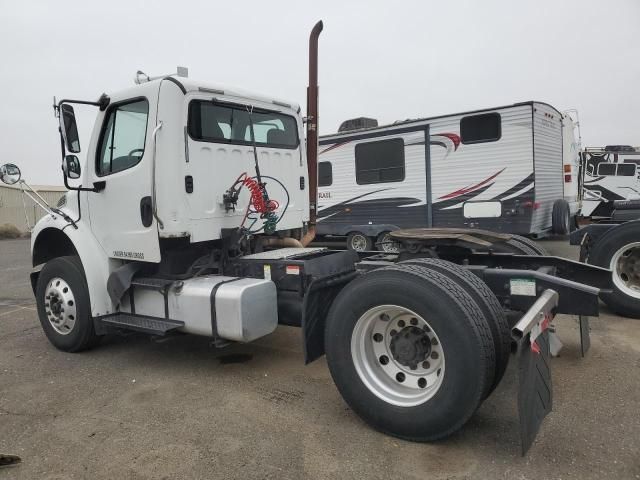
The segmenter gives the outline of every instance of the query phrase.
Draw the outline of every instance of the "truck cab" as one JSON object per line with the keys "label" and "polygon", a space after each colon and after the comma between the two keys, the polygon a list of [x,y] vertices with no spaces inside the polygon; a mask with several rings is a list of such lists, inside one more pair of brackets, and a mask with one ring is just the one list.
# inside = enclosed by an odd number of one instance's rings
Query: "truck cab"
{"label": "truck cab", "polygon": [[156,263],[162,260],[162,239],[184,238],[194,243],[221,239],[223,229],[237,228],[243,220],[250,196],[244,189],[234,209],[226,209],[222,195],[243,172],[253,172],[255,159],[251,135],[252,124],[255,137],[255,151],[272,196],[279,202],[277,231],[300,228],[308,219],[307,164],[301,141],[304,137],[300,109],[297,105],[213,86],[183,78],[165,77],[108,95],[109,104],[98,112],[84,163],[81,185],[101,185],[98,192],[85,193],[88,214],[83,220],[90,222],[95,237],[109,258],[142,260]]}

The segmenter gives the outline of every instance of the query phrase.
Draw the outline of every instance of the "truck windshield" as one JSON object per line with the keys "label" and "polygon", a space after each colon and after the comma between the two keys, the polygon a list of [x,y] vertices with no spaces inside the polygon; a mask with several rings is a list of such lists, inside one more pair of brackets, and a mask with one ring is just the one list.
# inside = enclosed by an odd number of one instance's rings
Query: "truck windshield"
{"label": "truck windshield", "polygon": [[259,109],[254,109],[250,115],[250,107],[214,103],[210,101],[200,100],[193,100],[189,106],[188,132],[192,139],[199,141],[251,145],[251,122],[252,120],[256,145],[261,146],[292,149],[297,147],[299,143],[297,125],[294,117],[276,112]]}

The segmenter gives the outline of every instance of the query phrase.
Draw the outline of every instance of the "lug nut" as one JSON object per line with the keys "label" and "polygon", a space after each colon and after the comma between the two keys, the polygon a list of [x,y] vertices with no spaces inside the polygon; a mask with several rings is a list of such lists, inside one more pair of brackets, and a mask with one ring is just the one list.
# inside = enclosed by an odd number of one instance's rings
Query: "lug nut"
{"label": "lug nut", "polygon": [[389,362],[389,358],[385,355],[383,355],[379,357],[379,362],[383,365],[387,365]]}
{"label": "lug nut", "polygon": [[380,320],[385,321],[385,322],[389,320],[389,318],[388,314],[384,313],[383,313],[379,316]]}
{"label": "lug nut", "polygon": [[423,326],[423,331],[428,332],[430,332],[431,331],[429,327],[426,325]]}
{"label": "lug nut", "polygon": [[424,378],[420,378],[418,381],[418,386],[421,388],[425,388],[427,385],[427,380]]}
{"label": "lug nut", "polygon": [[412,326],[413,324],[414,326],[418,324],[418,322],[417,318],[411,318],[410,322]]}
{"label": "lug nut", "polygon": [[405,327],[406,324],[405,324],[404,320],[399,320],[398,322],[398,326],[401,328]]}
{"label": "lug nut", "polygon": [[373,340],[376,342],[381,342],[383,339],[383,335],[379,333],[375,333],[373,336]]}
{"label": "lug nut", "polygon": [[396,375],[396,380],[401,383],[404,382],[405,378],[406,378],[404,373],[400,372],[399,371]]}
{"label": "lug nut", "polygon": [[434,359],[434,360],[439,358],[439,357],[438,353],[434,351],[434,352],[431,353],[431,358]]}
{"label": "lug nut", "polygon": [[392,336],[395,336],[397,333],[398,332],[394,329],[393,328],[390,332],[391,337]]}
{"label": "lug nut", "polygon": [[422,362],[422,367],[425,369],[429,369],[430,367],[430,363],[429,361],[426,361]]}
{"label": "lug nut", "polygon": [[438,341],[435,337],[431,339],[431,344],[434,345],[438,345],[439,343]]}

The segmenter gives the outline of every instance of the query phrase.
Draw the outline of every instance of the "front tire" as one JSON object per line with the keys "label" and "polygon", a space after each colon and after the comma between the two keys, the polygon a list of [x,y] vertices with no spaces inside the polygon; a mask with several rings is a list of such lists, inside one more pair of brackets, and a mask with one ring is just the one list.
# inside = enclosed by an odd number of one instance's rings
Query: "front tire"
{"label": "front tire", "polygon": [[41,325],[49,341],[60,350],[68,352],[78,352],[92,347],[100,340],[95,332],[91,315],[89,295],[83,268],[78,256],[66,256],[56,258],[46,263],[38,277],[36,288],[36,300],[38,313]]}
{"label": "front tire", "polygon": [[325,344],[328,365],[333,379],[342,396],[352,409],[369,424],[382,432],[412,441],[430,441],[445,437],[462,427],[476,410],[483,399],[488,385],[492,384],[495,370],[495,355],[491,331],[478,305],[459,283],[436,271],[417,265],[399,265],[372,271],[349,283],[336,298],[327,317]]}

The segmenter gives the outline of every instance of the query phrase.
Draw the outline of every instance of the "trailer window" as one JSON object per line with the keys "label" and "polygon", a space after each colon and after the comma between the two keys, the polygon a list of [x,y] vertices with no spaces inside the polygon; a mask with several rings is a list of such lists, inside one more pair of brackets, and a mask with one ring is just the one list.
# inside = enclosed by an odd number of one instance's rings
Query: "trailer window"
{"label": "trailer window", "polygon": [[326,161],[324,162],[318,162],[318,187],[324,187],[332,185],[332,164]]}
{"label": "trailer window", "polygon": [[615,176],[616,172],[616,164],[614,163],[599,163],[598,166],[597,171],[597,175],[600,176]]}
{"label": "trailer window", "polygon": [[250,113],[247,106],[214,103],[210,101],[194,100],[189,104],[188,132],[192,139],[199,141],[218,143],[227,143],[247,145],[252,145],[251,130],[252,121],[256,145],[268,147],[292,149],[298,147],[298,131],[296,119],[288,115],[255,108]]}
{"label": "trailer window", "polygon": [[355,149],[356,179],[357,184],[361,185],[378,183],[395,182],[404,181],[405,175],[404,140],[400,138],[395,139],[363,143],[356,144]]}
{"label": "trailer window", "polygon": [[636,165],[631,163],[619,163],[617,169],[617,175],[620,176],[635,176],[636,172]]}
{"label": "trailer window", "polygon": [[499,113],[490,113],[463,117],[460,121],[460,133],[462,144],[470,144],[496,141],[501,138],[501,117]]}
{"label": "trailer window", "polygon": [[138,164],[144,155],[149,104],[146,98],[126,103],[117,104],[108,111],[104,122],[99,145],[96,171],[99,176],[107,175],[128,169]]}

